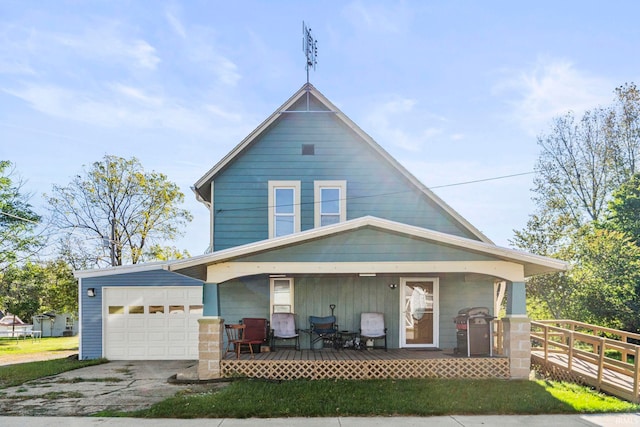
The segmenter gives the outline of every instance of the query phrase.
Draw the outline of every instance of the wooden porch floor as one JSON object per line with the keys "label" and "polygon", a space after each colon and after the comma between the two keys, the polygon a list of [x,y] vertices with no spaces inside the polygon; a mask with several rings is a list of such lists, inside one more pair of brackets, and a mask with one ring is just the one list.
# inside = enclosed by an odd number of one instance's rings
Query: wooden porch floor
{"label": "wooden porch floor", "polygon": [[303,378],[315,379],[332,378],[348,379],[407,378],[509,378],[509,370],[508,359],[504,357],[474,357],[470,358],[455,356],[452,350],[419,350],[399,349],[379,350],[323,349],[314,351],[287,349],[282,348],[272,352],[254,354],[253,359],[249,353],[243,353],[239,359],[229,352],[221,362],[221,369],[223,377],[241,376],[280,380]]}

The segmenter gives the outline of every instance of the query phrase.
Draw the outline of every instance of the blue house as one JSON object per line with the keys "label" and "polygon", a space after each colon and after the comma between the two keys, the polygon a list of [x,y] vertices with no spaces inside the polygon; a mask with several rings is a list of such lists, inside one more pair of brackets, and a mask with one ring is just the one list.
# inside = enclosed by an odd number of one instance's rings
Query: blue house
{"label": "blue house", "polygon": [[[529,375],[529,326],[525,304],[525,277],[568,269],[564,262],[497,246],[426,187],[308,82],[194,184],[195,196],[208,207],[210,218],[210,252],[185,260],[76,272],[81,289],[81,358],[107,357],[113,359],[199,359],[198,377],[209,378],[220,376],[223,344],[222,323],[237,323],[244,317],[270,318],[273,312],[296,312],[299,329],[308,328],[308,316],[335,314],[340,329],[358,331],[361,312],[383,312],[389,349],[451,349],[456,347],[456,327],[452,319],[465,307],[487,306],[496,315],[500,294],[507,298],[503,337],[504,351],[513,379]],[[301,346],[309,348],[309,337],[303,334]]]}

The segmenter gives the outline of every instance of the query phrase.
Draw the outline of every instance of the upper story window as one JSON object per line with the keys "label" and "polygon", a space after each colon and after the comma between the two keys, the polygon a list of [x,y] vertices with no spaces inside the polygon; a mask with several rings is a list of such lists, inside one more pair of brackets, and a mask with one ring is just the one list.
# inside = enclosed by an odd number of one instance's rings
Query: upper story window
{"label": "upper story window", "polygon": [[346,181],[315,181],[314,186],[315,210],[315,226],[317,227],[339,223],[346,220]]}
{"label": "upper story window", "polygon": [[300,231],[300,181],[269,181],[269,237],[280,237]]}

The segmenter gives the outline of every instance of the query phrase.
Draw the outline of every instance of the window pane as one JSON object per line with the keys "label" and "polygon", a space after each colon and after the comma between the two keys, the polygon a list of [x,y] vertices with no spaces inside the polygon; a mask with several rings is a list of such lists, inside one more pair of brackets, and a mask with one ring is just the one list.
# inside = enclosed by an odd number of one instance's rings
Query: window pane
{"label": "window pane", "polygon": [[336,224],[340,222],[340,216],[338,215],[322,215],[321,218],[321,226],[331,225],[332,224]]}
{"label": "window pane", "polygon": [[150,305],[149,308],[149,314],[163,314],[164,312],[164,306],[160,305]]}
{"label": "window pane", "polygon": [[274,209],[276,214],[284,214],[288,213],[290,214],[294,213],[294,189],[290,188],[275,188],[275,204]]}
{"label": "window pane", "polygon": [[170,305],[169,308],[169,313],[172,314],[184,314],[184,312],[185,310],[183,305]]}
{"label": "window pane", "polygon": [[129,314],[144,314],[144,306],[128,306]]}
{"label": "window pane", "polygon": [[337,188],[323,188],[321,191],[321,213],[326,214],[338,214],[340,209],[340,190]]}
{"label": "window pane", "polygon": [[190,305],[189,308],[189,313],[192,314],[203,314],[203,306],[201,305]]}
{"label": "window pane", "polygon": [[275,237],[283,236],[291,234],[294,232],[294,216],[276,216],[275,221]]}
{"label": "window pane", "polygon": [[274,280],[273,289],[273,304],[276,305],[282,304],[287,305],[291,304],[290,280]]}
{"label": "window pane", "polygon": [[109,306],[108,310],[109,312],[109,314],[124,314],[124,307],[122,306]]}

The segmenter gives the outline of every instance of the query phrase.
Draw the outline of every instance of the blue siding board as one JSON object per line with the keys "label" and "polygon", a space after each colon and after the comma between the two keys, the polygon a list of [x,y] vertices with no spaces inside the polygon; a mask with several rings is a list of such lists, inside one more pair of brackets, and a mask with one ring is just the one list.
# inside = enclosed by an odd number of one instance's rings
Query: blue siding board
{"label": "blue siding board", "polygon": [[305,243],[239,258],[238,261],[251,262],[345,262],[374,261],[494,261],[495,258],[450,247],[377,230],[365,228],[328,237]]}
{"label": "blue siding board", "polygon": [[[116,274],[107,276],[83,278],[81,282],[82,286],[80,292],[82,311],[80,345],[83,359],[93,359],[102,357],[103,352],[102,345],[102,307],[103,287],[156,286],[193,286],[202,285],[202,282],[185,276],[163,270],[150,271],[124,274]],[[87,297],[87,288],[96,288],[96,297]]]}
{"label": "blue siding board", "polygon": [[[338,119],[333,114],[321,113],[286,113],[215,178],[215,208],[222,211],[215,216],[215,249],[219,250],[268,238],[268,180],[290,180],[301,181],[302,191],[301,224],[303,231],[313,227],[313,189],[315,180],[347,180],[347,214],[349,219],[370,215],[462,236],[475,238],[428,199]],[[315,144],[315,155],[305,156],[301,155],[302,144]],[[240,232],[250,230],[250,235]]]}

